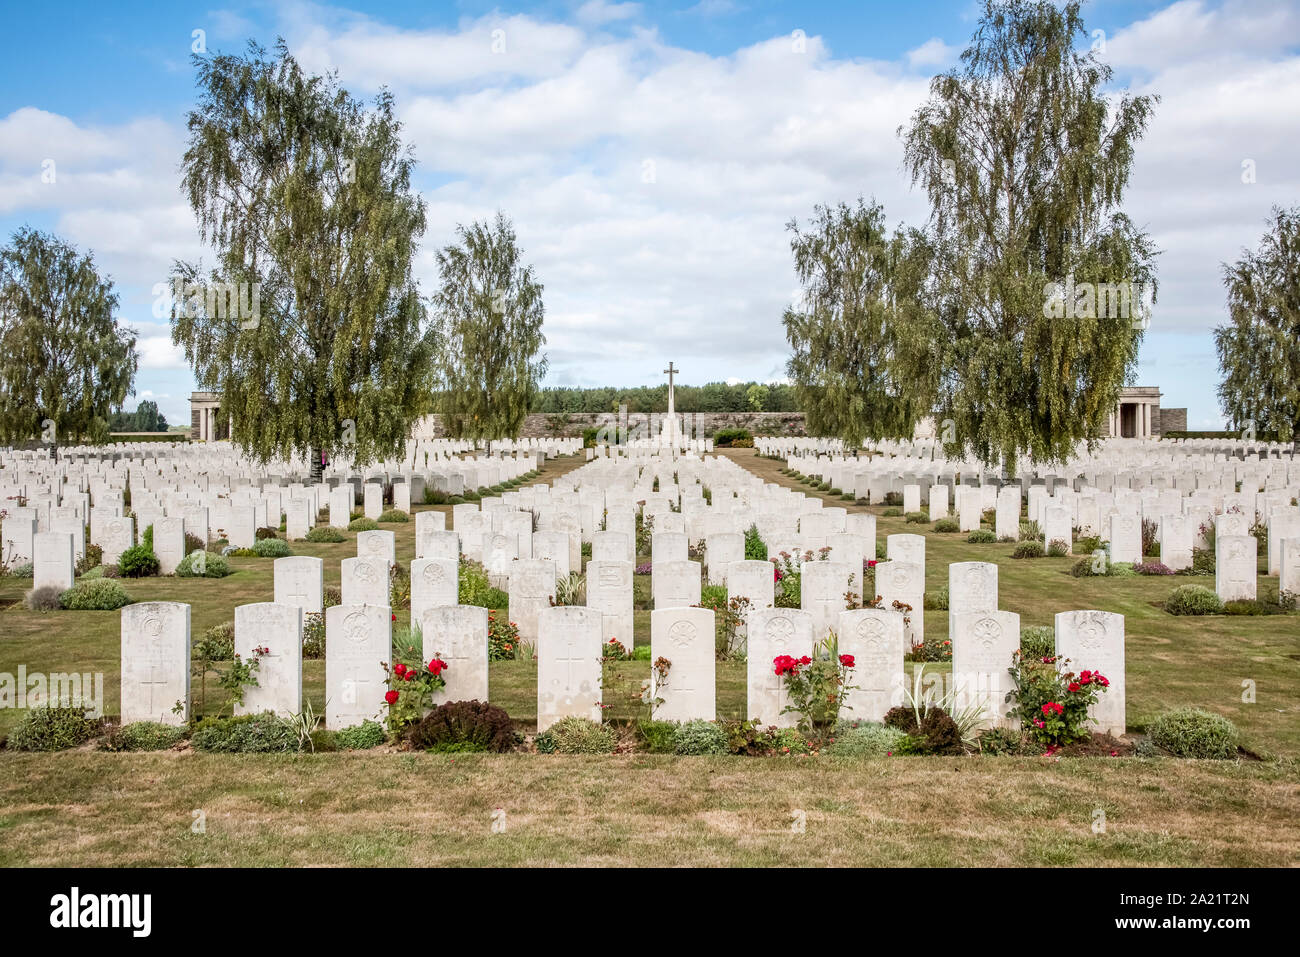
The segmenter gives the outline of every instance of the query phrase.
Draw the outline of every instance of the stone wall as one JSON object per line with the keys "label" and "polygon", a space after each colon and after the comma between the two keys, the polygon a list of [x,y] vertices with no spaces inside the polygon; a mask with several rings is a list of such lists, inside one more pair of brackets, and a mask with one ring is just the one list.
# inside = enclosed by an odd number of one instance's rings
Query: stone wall
{"label": "stone wall", "polygon": [[1173,431],[1187,431],[1187,408],[1160,408],[1158,436]]}
{"label": "stone wall", "polygon": [[[710,437],[723,428],[744,428],[756,435],[804,436],[804,413],[792,412],[769,413],[735,412],[731,413],[678,413],[684,420],[684,427],[703,437]],[[581,436],[585,429],[613,425],[616,416],[606,413],[558,413],[554,414],[531,414],[526,417],[520,437],[539,438]],[[425,417],[415,431],[416,436],[422,438],[436,438],[444,436],[439,415]],[[628,426],[634,433],[638,425],[647,421],[647,413],[628,414]],[[662,419],[663,413],[650,413],[655,429]]]}

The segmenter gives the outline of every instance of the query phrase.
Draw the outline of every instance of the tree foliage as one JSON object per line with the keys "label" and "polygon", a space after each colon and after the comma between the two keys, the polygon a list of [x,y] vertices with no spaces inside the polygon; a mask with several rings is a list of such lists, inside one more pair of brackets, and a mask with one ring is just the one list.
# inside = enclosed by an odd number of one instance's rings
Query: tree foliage
{"label": "tree foliage", "polygon": [[816,207],[810,226],[803,232],[793,219],[789,224],[795,269],[802,291],[802,303],[786,310],[783,321],[793,353],[787,366],[811,434],[837,436],[853,447],[868,439],[911,437],[917,421],[932,410],[936,380],[933,362],[928,361],[934,339],[934,319],[924,291],[931,250],[917,231],[887,232],[883,208],[859,199],[856,206]]}
{"label": "tree foliage", "polygon": [[438,408],[446,431],[452,437],[475,440],[517,437],[546,371],[547,359],[538,353],[544,343],[542,287],[530,265],[523,265],[513,226],[500,212],[493,221],[457,226],[458,241],[436,253],[442,282],[434,298],[436,326],[444,345],[438,361]]}
{"label": "tree foliage", "polygon": [[1300,434],[1300,206],[1287,210],[1274,208],[1270,225],[1257,250],[1244,250],[1238,262],[1223,265],[1223,276],[1228,296],[1228,323],[1215,329],[1215,341],[1223,380],[1217,389],[1221,407],[1236,429],[1254,428],[1256,434],[1270,434],[1282,441],[1295,441]]}
{"label": "tree foliage", "polygon": [[[782,383],[740,383],[712,382],[698,386],[675,384],[675,408],[678,413],[745,412],[749,411],[786,412],[800,411],[793,386]],[[540,389],[529,410],[535,413],[594,413],[617,412],[621,404],[630,413],[665,412],[667,407],[667,382],[660,385],[624,388],[611,386],[586,388],[554,387]],[[762,396],[762,409],[756,409],[753,402],[756,396]],[[767,392],[754,392],[755,386]]]}
{"label": "tree foliage", "polygon": [[[202,283],[197,265],[178,264],[177,279],[188,283],[173,319],[173,340],[184,348],[200,387],[221,393],[220,417],[230,416],[233,440],[255,460],[309,453],[315,469],[321,452],[350,455],[358,464],[400,453],[416,418],[429,411],[434,340],[411,270],[417,240],[425,228],[425,204],[409,183],[415,159],[402,144],[391,95],[384,91],[369,111],[340,87],[336,75],[306,75],[280,41],[272,58],[252,43],[245,56],[196,55],[200,98],[188,119],[190,142],[183,161],[183,187],[200,223],[202,238],[217,248],[217,269]],[[237,291],[242,309],[222,308],[221,290]]]}
{"label": "tree foliage", "polygon": [[134,330],[116,325],[112,314],[119,302],[109,279],[99,274],[91,257],[53,235],[22,227],[0,252],[0,441],[15,443],[37,438],[50,444],[52,455],[60,442],[75,437],[97,442],[107,440],[109,416],[130,391],[138,364]]}
{"label": "tree foliage", "polygon": [[[940,417],[952,419],[956,438],[949,454],[973,453],[985,464],[1027,453],[1036,461],[1056,461],[1070,455],[1080,441],[1100,437],[1136,357],[1146,319],[1145,300],[1155,301],[1154,248],[1121,209],[1137,142],[1144,133],[1157,97],[1106,94],[1112,72],[1089,47],[1078,1],[1059,6],[1040,0],[986,0],[984,14],[959,66],[931,80],[929,97],[903,130],[906,168],[929,196],[936,259],[933,279],[939,302]],[[1131,306],[1090,307],[1081,290],[1086,283],[1131,290]]]}
{"label": "tree foliage", "polygon": [[122,411],[115,412],[110,418],[109,427],[112,432],[166,432],[169,428],[166,418],[160,411],[156,403],[151,400],[142,400],[138,404],[135,412],[129,413]]}

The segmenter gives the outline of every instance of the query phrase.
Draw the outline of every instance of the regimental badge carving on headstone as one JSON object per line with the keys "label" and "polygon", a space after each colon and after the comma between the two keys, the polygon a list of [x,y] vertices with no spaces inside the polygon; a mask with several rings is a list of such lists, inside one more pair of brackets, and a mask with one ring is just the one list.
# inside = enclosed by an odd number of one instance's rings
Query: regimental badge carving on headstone
{"label": "regimental badge carving on headstone", "polygon": [[991,649],[1001,636],[1003,630],[995,618],[983,618],[977,622],[974,628],[974,638],[983,645],[986,650]]}
{"label": "regimental badge carving on headstone", "polygon": [[864,618],[859,622],[857,630],[860,639],[874,650],[878,649],[884,640],[884,627],[881,621],[875,618]]}
{"label": "regimental badge carving on headstone", "polygon": [[162,622],[160,618],[152,617],[145,621],[144,626],[145,633],[152,639],[156,640],[161,636],[162,630]]}
{"label": "regimental badge carving on headstone", "polygon": [[440,585],[444,580],[445,576],[441,566],[434,564],[428,564],[424,569],[422,577],[427,585],[434,586]]}
{"label": "regimental badge carving on headstone", "polygon": [[359,644],[365,641],[368,636],[367,618],[364,612],[358,611],[347,616],[344,622],[344,635],[348,640]]}
{"label": "regimental badge carving on headstone", "polygon": [[1086,649],[1093,650],[1100,648],[1104,642],[1106,631],[1105,620],[1101,617],[1101,613],[1089,612],[1084,615],[1077,629],[1080,645]]}
{"label": "regimental badge carving on headstone", "polygon": [[696,627],[692,623],[685,621],[680,621],[673,625],[669,633],[669,639],[677,648],[684,649],[690,647],[696,639],[697,635]]}
{"label": "regimental badge carving on headstone", "polygon": [[364,584],[374,584],[377,580],[376,569],[372,563],[366,561],[357,563],[354,569],[354,574],[357,581]]}
{"label": "regimental badge carving on headstone", "polygon": [[767,630],[768,640],[773,648],[783,652],[787,648],[794,633],[794,624],[788,617],[772,618],[768,623]]}

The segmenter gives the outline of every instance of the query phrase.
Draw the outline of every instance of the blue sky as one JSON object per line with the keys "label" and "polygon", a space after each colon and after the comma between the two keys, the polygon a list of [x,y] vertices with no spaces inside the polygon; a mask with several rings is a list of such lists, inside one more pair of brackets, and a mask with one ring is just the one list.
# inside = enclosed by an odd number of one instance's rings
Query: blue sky
{"label": "blue sky", "polygon": [[[140,330],[142,357],[136,396],[154,398],[173,422],[188,419],[189,370],[151,309],[153,284],[165,278],[172,259],[203,255],[177,184],[186,112],[195,96],[189,52],[197,29],[210,49],[235,50],[250,36],[269,46],[279,34],[312,69],[339,68],[343,83],[362,97],[390,85],[420,164],[417,180],[431,211],[416,272],[426,290],[436,281],[431,252],[449,240],[456,223],[505,210],[545,284],[552,385],[656,383],[669,357],[678,363],[685,382],[780,377],[786,352],[779,316],[794,289],[785,222],[807,217],[814,203],[876,196],[893,222],[923,223],[927,208],[901,172],[897,129],[921,100],[929,76],[951,64],[975,26],[976,3],[786,3],[744,0],[635,4],[594,1],[527,4],[443,3],[273,3],[206,7],[157,4],[10,5],[0,43],[0,233],[28,224],[52,230],[94,254],[119,285],[121,319]],[[1257,240],[1271,205],[1300,203],[1300,55],[1300,10],[1295,3],[1193,0],[1171,3],[1097,1],[1085,7],[1089,28],[1099,30],[1120,84],[1164,97],[1137,157],[1128,208],[1161,247],[1161,297],[1135,379],[1163,388],[1165,406],[1187,406],[1192,427],[1217,427],[1217,371],[1210,332],[1224,314],[1218,264]],[[1245,161],[1254,162],[1255,181],[1241,181]],[[46,160],[54,161],[54,182],[41,181]]]}

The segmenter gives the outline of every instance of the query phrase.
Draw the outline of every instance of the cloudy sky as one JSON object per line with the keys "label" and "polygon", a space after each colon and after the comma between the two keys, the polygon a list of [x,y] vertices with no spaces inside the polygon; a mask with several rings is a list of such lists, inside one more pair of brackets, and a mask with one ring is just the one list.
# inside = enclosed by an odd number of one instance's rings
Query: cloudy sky
{"label": "cloudy sky", "polygon": [[[437,281],[432,251],[450,240],[456,224],[504,211],[514,220],[522,246],[546,287],[549,385],[629,385],[663,381],[659,371],[672,358],[688,382],[779,378],[787,354],[779,315],[795,289],[785,223],[807,217],[814,204],[874,195],[893,222],[924,223],[928,208],[903,174],[897,129],[923,99],[930,76],[952,64],[974,28],[978,6],[969,0],[928,3],[717,1],[650,3],[563,0],[514,6],[423,2],[334,5],[288,2],[183,10],[177,5],[73,3],[10,5],[0,43],[0,232],[6,238],[24,223],[54,231],[93,254],[118,285],[121,321],[139,330],[142,359],[136,398],[154,398],[172,422],[186,422],[193,379],[165,324],[153,316],[151,288],[167,276],[171,261],[202,256],[192,215],[178,188],[185,114],[195,100],[191,46],[238,53],[251,36],[269,47],[279,35],[312,71],[335,69],[352,93],[369,98],[383,85],[392,90],[420,166],[416,180],[430,207],[417,273],[426,291]],[[1190,427],[1218,428],[1217,369],[1210,332],[1225,314],[1219,264],[1257,242],[1270,206],[1300,204],[1300,3],[1265,0],[1095,1],[1085,14],[1122,86],[1163,97],[1137,157],[1128,210],[1159,246],[1161,295],[1135,379],[1163,388],[1163,405],[1188,407]]]}

